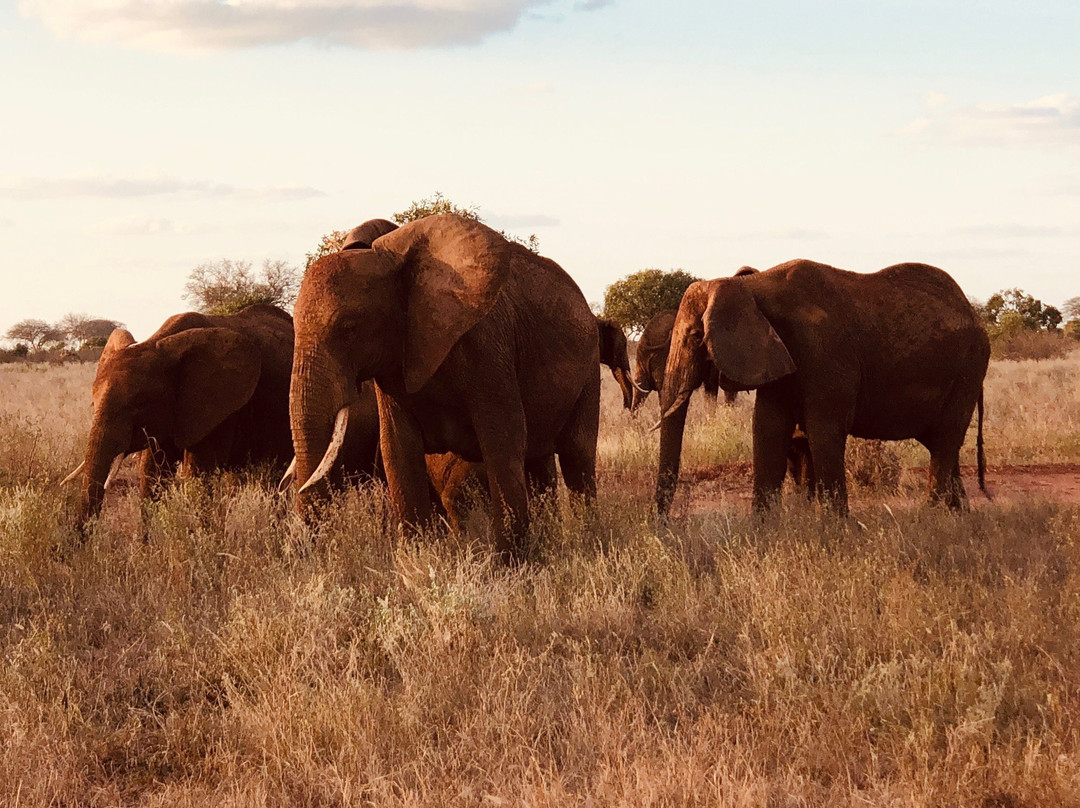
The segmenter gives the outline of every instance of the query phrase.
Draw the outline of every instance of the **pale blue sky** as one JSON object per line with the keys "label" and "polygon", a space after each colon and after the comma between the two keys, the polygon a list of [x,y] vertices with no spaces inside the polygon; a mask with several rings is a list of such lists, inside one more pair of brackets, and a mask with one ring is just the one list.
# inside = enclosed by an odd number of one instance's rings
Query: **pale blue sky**
{"label": "pale blue sky", "polygon": [[983,0],[660,2],[653,0],[414,0],[393,4],[384,0],[25,0],[0,8],[0,331],[22,317],[57,318],[72,310],[122,320],[141,338],[184,305],[180,295],[191,267],[215,258],[302,260],[323,233],[389,214],[439,190],[459,204],[476,204],[490,224],[540,238],[542,252],[563,264],[593,301],[611,281],[643,267],[683,268],[706,278],[804,256],[862,272],[910,259],[941,265],[977,298],[1016,285],[1056,305],[1080,290],[1080,3]]}

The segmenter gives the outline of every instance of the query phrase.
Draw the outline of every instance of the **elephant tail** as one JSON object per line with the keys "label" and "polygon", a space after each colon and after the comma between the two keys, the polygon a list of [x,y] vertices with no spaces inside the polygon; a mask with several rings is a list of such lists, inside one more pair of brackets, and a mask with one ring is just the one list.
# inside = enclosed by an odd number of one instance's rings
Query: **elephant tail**
{"label": "elephant tail", "polygon": [[980,489],[989,500],[991,498],[986,486],[986,466],[983,433],[984,411],[984,392],[981,388],[977,404],[978,419],[977,424],[977,430],[976,447],[978,482]]}

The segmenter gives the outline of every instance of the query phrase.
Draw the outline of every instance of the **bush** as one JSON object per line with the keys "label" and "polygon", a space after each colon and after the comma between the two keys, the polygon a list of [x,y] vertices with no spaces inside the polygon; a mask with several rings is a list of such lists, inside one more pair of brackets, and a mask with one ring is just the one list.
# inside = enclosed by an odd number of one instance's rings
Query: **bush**
{"label": "bush", "polygon": [[1035,331],[1027,329],[1004,330],[991,340],[991,354],[993,358],[1005,360],[1043,360],[1063,357],[1077,347],[1077,340],[1068,338],[1060,332]]}
{"label": "bush", "polygon": [[631,274],[607,287],[605,294],[603,316],[615,321],[635,334],[640,334],[649,320],[659,312],[678,308],[682,297],[689,285],[701,279],[680,269],[665,271],[658,269],[646,269]]}

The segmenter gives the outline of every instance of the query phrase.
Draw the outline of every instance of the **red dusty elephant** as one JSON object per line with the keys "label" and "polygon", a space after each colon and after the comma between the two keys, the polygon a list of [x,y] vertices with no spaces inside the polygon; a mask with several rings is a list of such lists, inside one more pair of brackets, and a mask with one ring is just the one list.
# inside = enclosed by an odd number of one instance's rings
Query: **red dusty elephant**
{"label": "red dusty elephant", "polygon": [[248,462],[286,462],[291,454],[288,414],[288,390],[291,368],[293,333],[291,316],[276,307],[256,304],[230,316],[210,316],[192,312],[171,316],[153,335],[138,343],[127,330],[117,329],[111,335],[99,361],[92,389],[93,417],[84,461],[67,479],[82,478],[81,522],[99,513],[110,478],[124,456],[143,451],[142,490],[145,495],[158,475],[182,460],[185,473],[235,467]]}
{"label": "red dusty elephant", "polygon": [[545,465],[557,453],[567,487],[588,499],[595,495],[595,456],[599,411],[598,340],[596,320],[578,286],[557,264],[509,241],[485,225],[450,213],[417,220],[376,238],[369,249],[349,249],[323,257],[306,272],[295,309],[296,338],[289,410],[297,463],[298,509],[307,513],[347,434],[347,408],[356,395],[356,381],[376,381],[383,463],[392,504],[403,522],[419,527],[431,521],[433,513],[424,455],[449,452],[486,464],[499,552],[520,558],[528,517],[526,470]]}
{"label": "red dusty elephant", "polygon": [[959,467],[959,453],[976,406],[979,410],[977,448],[980,488],[984,487],[984,459],[982,447],[982,386],[990,354],[989,337],[961,288],[942,270],[922,264],[899,264],[871,274],[854,273],[806,260],[795,260],[760,273],[693,283],[683,296],[674,325],[661,400],[661,442],[656,494],[658,513],[667,513],[678,477],[682,439],[689,397],[711,366],[720,370],[720,387],[731,391],[757,389],[753,423],[754,505],[761,510],[777,497],[787,468],[787,454],[796,425],[801,425],[808,441],[816,490],[844,513],[847,509],[844,457],[847,436],[887,440],[916,439],[930,451],[931,498],[959,508],[967,504]]}

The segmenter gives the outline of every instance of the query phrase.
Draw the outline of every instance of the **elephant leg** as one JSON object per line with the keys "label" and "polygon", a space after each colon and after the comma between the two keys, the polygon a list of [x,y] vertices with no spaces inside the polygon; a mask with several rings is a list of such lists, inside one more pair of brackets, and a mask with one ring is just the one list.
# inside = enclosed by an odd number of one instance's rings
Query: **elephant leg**
{"label": "elephant leg", "polygon": [[497,551],[508,560],[523,560],[524,540],[529,527],[528,494],[525,472],[525,455],[526,435],[524,413],[519,402],[514,412],[485,412],[474,417],[474,425],[487,474],[491,503],[491,511]]}
{"label": "elephant leg", "polygon": [[525,460],[525,470],[530,497],[545,497],[554,495],[557,490],[557,474],[555,456],[549,455],[542,458]]}
{"label": "elephant leg", "polygon": [[556,445],[563,477],[569,491],[589,503],[596,499],[596,447],[599,425],[599,378],[594,376],[595,382],[583,391]]}
{"label": "elephant leg", "polygon": [[959,463],[959,447],[954,440],[943,444],[930,443],[930,502],[935,503],[943,503],[951,509],[966,510],[969,504],[960,474]]}
{"label": "elephant leg", "polygon": [[393,399],[377,388],[377,395],[380,425],[380,444],[389,495],[393,507],[400,521],[412,530],[421,530],[432,522],[433,509],[427,472],[422,434],[418,422]]}
{"label": "elephant leg", "polygon": [[[707,396],[714,401],[717,399],[719,392],[719,370],[711,361],[708,365],[702,385]],[[734,400],[735,394],[725,391],[725,401],[730,405]]]}
{"label": "elephant leg", "polygon": [[834,416],[823,414],[808,415],[806,426],[807,437],[813,468],[815,495],[828,506],[844,517],[848,514],[848,502],[846,486],[845,455],[847,431],[844,425]]}
{"label": "elephant leg", "polygon": [[791,438],[787,454],[787,463],[788,473],[796,487],[802,487],[808,499],[813,499],[816,482],[808,439],[802,430],[797,429]]}
{"label": "elephant leg", "polygon": [[759,390],[756,398],[753,422],[753,443],[754,477],[753,510],[760,512],[769,508],[779,499],[784,478],[788,470],[788,453],[797,418],[789,404],[779,395],[771,391]]}

